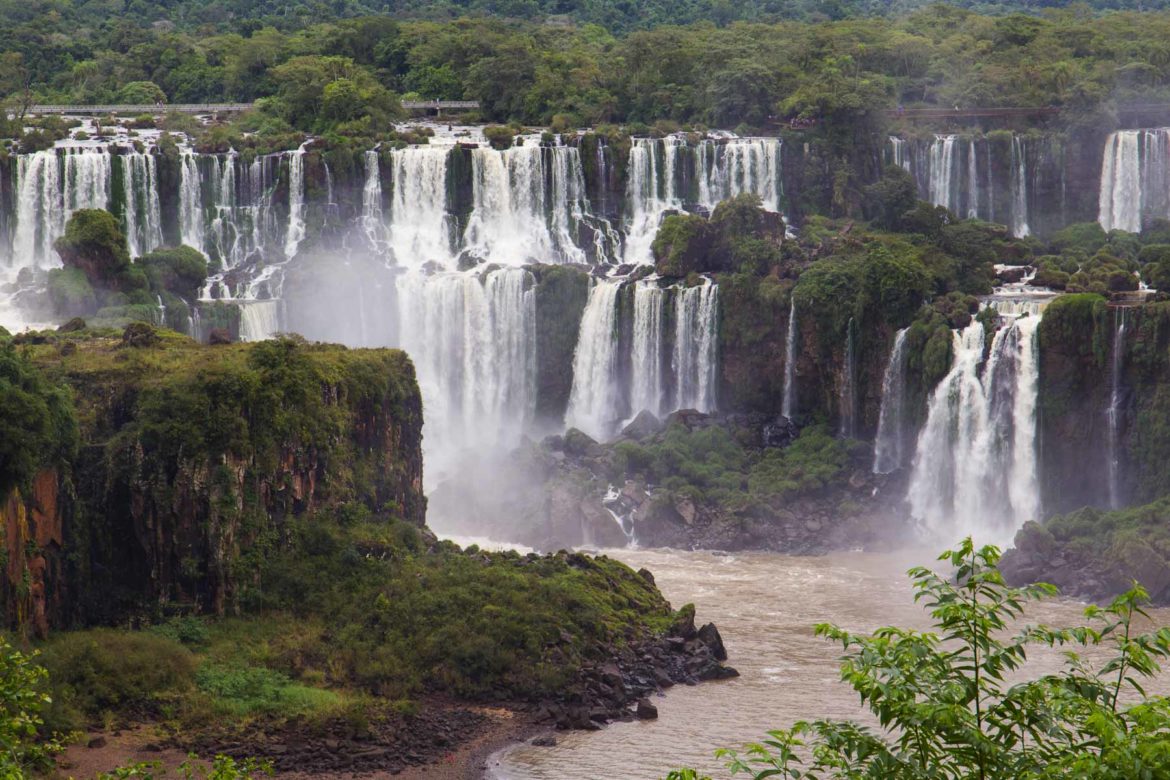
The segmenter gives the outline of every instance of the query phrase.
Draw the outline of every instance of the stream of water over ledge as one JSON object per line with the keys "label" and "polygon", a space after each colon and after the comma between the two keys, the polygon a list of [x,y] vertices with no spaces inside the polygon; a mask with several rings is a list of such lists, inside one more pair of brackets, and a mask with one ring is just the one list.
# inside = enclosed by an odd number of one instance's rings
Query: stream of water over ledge
{"label": "stream of water over ledge", "polygon": [[[514,746],[491,757],[487,775],[498,780],[644,780],[664,777],[670,769],[685,765],[700,768],[718,779],[729,776],[723,764],[712,755],[718,747],[737,747],[802,718],[864,719],[855,694],[837,678],[840,648],[812,636],[813,624],[829,621],[861,633],[889,624],[926,629],[928,616],[914,605],[906,570],[915,565],[932,565],[937,551],[923,550],[890,553],[840,553],[819,557],[796,557],[767,553],[723,553],[625,549],[605,552],[631,566],[652,571],[661,590],[675,607],[693,601],[699,622],[715,621],[723,635],[731,664],[742,674],[738,679],[674,687],[656,700],[658,720],[612,724],[597,732],[558,732],[556,747]],[[1081,625],[1083,605],[1069,601],[1048,601],[1029,608],[1027,623]],[[1029,675],[1059,670],[1062,661],[1058,653],[1033,653],[1026,668]],[[1170,623],[1170,608],[1150,612],[1158,626]],[[1170,682],[1164,676],[1146,690],[1164,692]]]}

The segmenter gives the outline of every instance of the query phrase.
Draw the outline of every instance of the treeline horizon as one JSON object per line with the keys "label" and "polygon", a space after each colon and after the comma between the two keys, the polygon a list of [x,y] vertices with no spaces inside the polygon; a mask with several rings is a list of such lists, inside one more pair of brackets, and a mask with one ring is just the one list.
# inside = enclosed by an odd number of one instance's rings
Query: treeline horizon
{"label": "treeline horizon", "polygon": [[[105,5],[56,2],[0,5],[9,24],[0,30],[0,92],[12,107],[35,102],[74,103],[259,101],[255,132],[334,132],[359,136],[400,116],[399,97],[480,101],[482,121],[572,126],[666,122],[695,127],[759,128],[794,119],[812,120],[816,132],[839,148],[884,130],[887,110],[900,106],[956,107],[1055,106],[1064,109],[1057,123],[1106,126],[1118,104],[1170,102],[1170,10],[1097,12],[1123,3],[1093,3],[1052,10],[1039,3],[1003,4],[1005,10],[1024,8],[1043,13],[994,15],[942,4],[839,2],[855,19],[759,22],[718,17],[719,0],[620,4],[613,0],[384,4],[375,15],[339,18],[375,9],[357,0],[307,6],[296,23],[269,24],[289,7],[279,3],[161,3],[141,1]],[[613,30],[579,20],[619,4],[650,20],[653,9],[682,9],[667,19],[694,23],[631,30],[616,23]],[[465,17],[446,21],[397,19],[394,14],[445,9],[474,15],[495,8],[516,18]],[[810,3],[757,1],[730,5],[737,14],[765,18]],[[867,6],[909,10],[896,18],[865,17]],[[230,22],[199,22],[200,14],[225,16]]]}

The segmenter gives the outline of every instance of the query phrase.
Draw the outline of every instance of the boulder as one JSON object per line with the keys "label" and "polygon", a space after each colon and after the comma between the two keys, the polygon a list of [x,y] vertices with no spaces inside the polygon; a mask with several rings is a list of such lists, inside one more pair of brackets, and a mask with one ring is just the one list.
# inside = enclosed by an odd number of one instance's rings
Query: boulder
{"label": "boulder", "polygon": [[710,649],[715,659],[719,661],[726,661],[728,657],[722,638],[716,626],[712,623],[707,623],[698,630],[698,639]]}
{"label": "boulder", "polygon": [[621,436],[639,441],[650,437],[660,432],[663,428],[663,423],[657,417],[647,410],[643,410],[637,414],[631,422],[622,429]]}
{"label": "boulder", "polygon": [[647,699],[643,698],[638,700],[635,713],[637,718],[642,720],[657,719],[658,715],[658,709]]}
{"label": "boulder", "polygon": [[81,331],[86,329],[87,325],[85,320],[80,317],[74,317],[59,327],[57,330],[64,333]]}

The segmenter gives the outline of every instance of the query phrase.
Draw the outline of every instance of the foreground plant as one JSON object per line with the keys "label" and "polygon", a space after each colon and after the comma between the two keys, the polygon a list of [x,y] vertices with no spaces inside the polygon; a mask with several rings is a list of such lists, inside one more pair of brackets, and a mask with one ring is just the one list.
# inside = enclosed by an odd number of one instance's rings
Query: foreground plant
{"label": "foreground plant", "polygon": [[[743,754],[721,749],[732,774],[746,773],[757,779],[867,778],[933,780],[1125,779],[1170,777],[1170,699],[1147,695],[1142,683],[1160,673],[1158,660],[1170,654],[1170,627],[1137,634],[1135,620],[1149,617],[1143,608],[1149,595],[1137,584],[1106,607],[1089,606],[1085,614],[1092,625],[1062,629],[1030,625],[1011,635],[1009,627],[1023,616],[1025,603],[1056,595],[1053,585],[1008,588],[998,570],[999,549],[989,546],[976,549],[969,537],[955,550],[945,552],[938,558],[956,568],[953,580],[921,567],[910,570],[916,597],[932,614],[933,633],[889,627],[863,637],[829,624],[817,625],[814,633],[844,647],[841,674],[882,727],[880,731],[857,723],[822,720],[797,722],[791,729],[768,732],[768,739],[748,746]],[[1029,646],[1067,647],[1063,672],[1017,682],[1008,681],[1026,660]],[[1101,646],[1113,650],[1103,665],[1092,664],[1080,651]],[[672,772],[667,780],[702,780],[692,769]]]}

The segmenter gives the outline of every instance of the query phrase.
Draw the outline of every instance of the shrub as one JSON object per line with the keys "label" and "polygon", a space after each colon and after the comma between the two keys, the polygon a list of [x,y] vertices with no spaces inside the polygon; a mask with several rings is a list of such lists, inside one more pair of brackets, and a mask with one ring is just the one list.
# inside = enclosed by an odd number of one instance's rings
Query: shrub
{"label": "shrub", "polygon": [[180,695],[190,690],[194,680],[195,661],[190,652],[173,640],[151,633],[95,629],[87,631],[56,634],[43,648],[42,663],[48,671],[52,686],[54,704],[49,721],[53,727],[79,728],[109,713],[144,715],[156,714],[164,704],[175,701]]}
{"label": "shrub", "polygon": [[[1170,627],[1138,635],[1136,621],[1145,617],[1146,593],[1137,585],[1104,608],[1090,606],[1084,611],[1091,625],[1064,629],[1026,626],[1011,635],[1011,625],[1021,625],[1025,603],[1056,594],[1052,585],[1007,588],[998,569],[999,551],[993,547],[975,548],[970,539],[939,557],[956,571],[941,575],[921,567],[910,570],[916,601],[924,603],[932,616],[933,632],[883,627],[871,635],[859,635],[829,624],[816,625],[815,634],[842,646],[841,680],[851,686],[881,726],[880,730],[850,722],[823,720],[797,722],[791,729],[771,731],[764,742],[750,746],[744,757],[724,750],[732,775],[742,772],[759,780],[770,777],[873,778],[916,780],[926,777],[993,780],[1039,780],[1043,778],[1125,778],[1170,776],[1170,754],[1165,745],[1170,722],[1170,699],[1147,697],[1141,683],[1161,671],[1157,660],[1170,656]],[[1068,646],[1063,672],[1020,680],[1019,671],[1031,646]],[[1096,668],[1076,651],[1101,647],[1113,654]],[[670,773],[669,780],[698,777],[691,769]],[[1136,696],[1136,704],[1123,704],[1122,693]]]}

